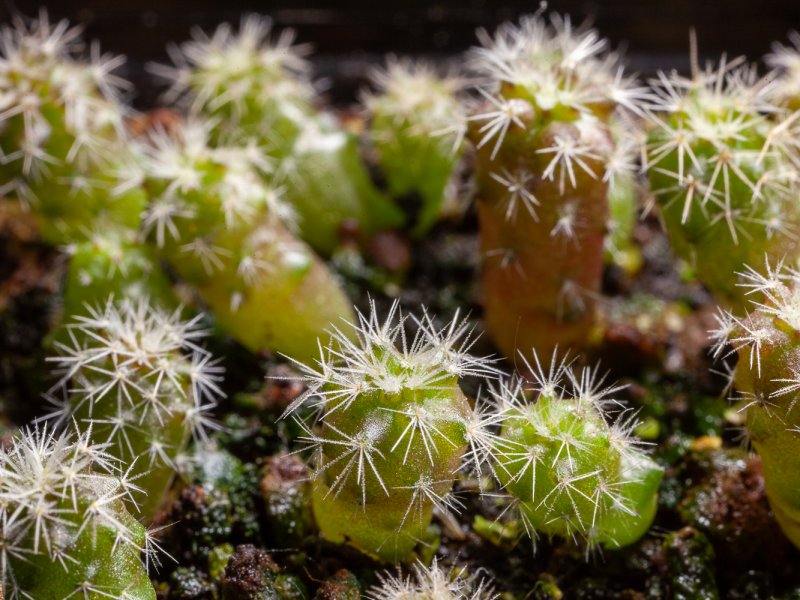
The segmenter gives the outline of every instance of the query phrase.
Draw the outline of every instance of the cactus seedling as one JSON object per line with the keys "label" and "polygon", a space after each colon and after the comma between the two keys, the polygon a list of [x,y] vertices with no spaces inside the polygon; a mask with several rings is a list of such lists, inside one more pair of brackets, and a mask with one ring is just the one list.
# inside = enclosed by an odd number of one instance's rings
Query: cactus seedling
{"label": "cactus seedling", "polygon": [[127,473],[120,473],[103,445],[94,444],[88,431],[73,439],[69,433],[57,436],[46,430],[29,430],[17,435],[9,448],[0,450],[0,589],[8,600],[31,598],[50,600],[118,598],[128,600],[155,600],[155,592],[141,559],[148,537],[145,530],[127,510],[136,489]]}
{"label": "cactus seedling", "polygon": [[175,473],[177,460],[185,451],[193,436],[202,436],[204,427],[211,424],[208,413],[222,393],[218,386],[221,370],[209,354],[197,345],[197,340],[205,334],[198,326],[199,317],[189,322],[181,321],[177,312],[168,313],[150,306],[146,300],[109,302],[75,319],[68,327],[68,341],[55,343],[59,354],[50,359],[58,366],[61,378],[55,389],[62,388],[65,399],[57,402],[57,409],[53,417],[74,420],[83,431],[91,432],[91,439],[108,445],[107,451],[123,464],[131,465],[131,474],[137,475],[137,485],[148,492],[140,508],[145,519],[150,519],[161,504]]}
{"label": "cactus seedling", "polygon": [[797,255],[797,228],[800,210],[796,202],[797,174],[791,163],[791,119],[769,118],[777,110],[769,101],[770,87],[766,79],[756,80],[755,70],[739,61],[727,62],[723,59],[717,68],[696,69],[691,80],[662,73],[653,85],[658,98],[647,143],[647,159],[650,181],[675,252],[694,268],[698,276],[721,301],[740,309],[744,303],[742,288],[737,286],[736,274],[746,265],[760,265],[766,254],[772,261]]}
{"label": "cactus seedling", "polygon": [[776,71],[778,76],[773,93],[775,103],[792,111],[800,110],[800,32],[795,31],[789,35],[791,46],[775,43],[773,47],[773,52],[765,57],[766,63]]}
{"label": "cactus seedling", "polygon": [[456,96],[464,83],[455,76],[439,77],[428,64],[390,58],[386,68],[375,72],[373,78],[376,91],[365,95],[363,100],[370,118],[369,137],[372,146],[376,151],[378,162],[393,196],[401,197],[416,191],[422,203],[414,230],[417,235],[422,235],[440,218],[447,205],[455,203],[457,169],[463,148],[466,115],[462,104]]}
{"label": "cactus seedling", "polygon": [[778,266],[773,268],[767,263],[764,276],[751,268],[742,274],[744,287],[751,296],[751,312],[742,319],[722,310],[719,314],[720,327],[715,333],[718,355],[731,345],[739,357],[735,375],[736,399],[745,411],[747,435],[761,457],[767,494],[776,519],[794,545],[800,546],[800,437],[800,407],[797,402],[800,385],[798,333],[800,329],[800,272]]}
{"label": "cactus seedling", "polygon": [[553,16],[549,23],[539,15],[522,19],[519,25],[503,24],[493,38],[484,31],[478,32],[484,47],[473,50],[472,63],[483,82],[478,89],[482,100],[472,113],[469,135],[477,147],[476,176],[482,252],[485,316],[490,335],[506,357],[516,356],[516,350],[535,347],[548,354],[558,344],[568,347],[582,346],[593,322],[595,301],[600,289],[605,232],[608,220],[608,184],[620,168],[629,168],[625,161],[615,160],[615,145],[609,124],[616,110],[637,109],[635,100],[640,93],[621,74],[613,56],[600,56],[607,43],[592,30],[575,31],[568,17]]}
{"label": "cactus seedling", "polygon": [[243,18],[238,34],[228,25],[221,25],[210,38],[197,30],[193,40],[171,50],[175,67],[159,66],[154,69],[172,83],[167,100],[182,99],[192,115],[210,118],[216,124],[213,131],[215,142],[224,144],[255,143],[263,148],[276,164],[270,182],[276,187],[285,186],[285,200],[296,209],[301,236],[319,252],[329,255],[339,243],[339,228],[352,222],[358,224],[367,235],[402,224],[402,213],[374,188],[360,158],[356,140],[336,123],[334,116],[314,109],[314,90],[308,77],[308,67],[303,57],[309,47],[293,45],[294,33],[290,30],[282,31],[273,42],[271,20],[251,14]]}
{"label": "cactus seedling", "polygon": [[31,206],[37,218],[43,239],[55,245],[83,239],[94,220],[100,218],[136,229],[145,201],[143,192],[136,188],[118,187],[120,182],[114,171],[128,153],[124,135],[124,111],[117,98],[124,82],[112,73],[123,62],[120,58],[101,54],[93,45],[89,61],[78,60],[79,30],[62,21],[51,25],[45,12],[28,26],[20,19],[0,30],[0,193],[11,194]]}
{"label": "cactus seedling", "polygon": [[[549,366],[543,367],[534,353],[534,366],[526,362],[527,372],[532,374],[532,381],[518,379],[502,385],[495,392],[495,398],[502,415],[502,425],[496,455],[495,474],[516,505],[525,528],[534,539],[538,532],[570,539],[585,538],[588,550],[595,547],[618,548],[634,543],[646,532],[655,515],[658,487],[664,471],[644,453],[631,433],[638,422],[631,416],[620,416],[609,426],[609,409],[620,405],[611,397],[620,387],[603,388],[603,380],[595,369],[585,367],[577,374],[553,356]],[[531,392],[537,397],[531,403],[526,397]]]}
{"label": "cactus seedling", "polygon": [[338,333],[321,355],[316,368],[302,367],[310,390],[287,408],[287,414],[297,413],[306,404],[316,407],[316,421],[308,426],[304,440],[313,451],[313,462],[316,471],[312,496],[314,514],[323,536],[334,542],[346,541],[369,554],[386,561],[405,560],[425,534],[434,510],[457,509],[458,501],[450,495],[455,471],[460,468],[466,448],[480,438],[469,404],[458,384],[460,376],[492,374],[491,363],[469,355],[470,341],[467,327],[456,319],[439,331],[427,315],[418,323],[420,330],[409,344],[404,331],[404,320],[396,303],[382,323],[373,309],[368,316],[360,315],[356,341]]}
{"label": "cactus seedling", "polygon": [[491,600],[497,597],[483,580],[477,581],[475,577],[468,576],[463,568],[458,572],[447,573],[439,567],[435,559],[429,567],[418,562],[413,565],[413,576],[404,577],[401,573],[396,576],[385,574],[380,577],[381,584],[370,589],[366,597],[370,600]]}
{"label": "cactus seedling", "polygon": [[183,279],[197,289],[201,297],[212,309],[217,320],[227,332],[252,351],[267,349],[279,351],[299,360],[310,360],[316,355],[317,341],[331,324],[353,318],[350,303],[325,265],[285,224],[284,218],[291,217],[291,211],[281,198],[281,190],[267,186],[259,175],[269,168],[267,157],[254,147],[209,147],[207,123],[189,122],[184,127],[156,134],[144,149],[146,187],[153,198],[142,222],[167,261]]}

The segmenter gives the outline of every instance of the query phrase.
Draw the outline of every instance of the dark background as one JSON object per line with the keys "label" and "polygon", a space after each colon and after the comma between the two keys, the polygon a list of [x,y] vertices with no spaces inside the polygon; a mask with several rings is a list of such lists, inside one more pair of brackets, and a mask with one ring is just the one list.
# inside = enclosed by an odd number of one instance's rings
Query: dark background
{"label": "dark background", "polygon": [[[148,61],[166,61],[165,45],[186,39],[193,25],[209,30],[222,21],[237,21],[242,13],[255,12],[270,15],[278,26],[296,28],[299,41],[310,42],[315,46],[314,63],[318,75],[333,79],[332,95],[337,102],[348,102],[363,79],[367,66],[378,63],[386,52],[426,56],[441,60],[452,59],[475,42],[475,29],[482,26],[492,29],[501,22],[538,9],[538,1],[478,0],[443,0],[435,3],[410,0],[321,0],[313,1],[285,0],[251,1],[243,0],[67,0],[0,0],[0,22],[16,12],[29,16],[36,15],[39,6],[46,6],[52,16],[85,25],[87,39],[99,39],[104,50],[129,56],[126,75],[133,80],[139,90],[138,105],[153,105],[157,92],[143,68]],[[701,55],[703,59],[717,58],[722,51],[732,55],[745,54],[755,61],[769,51],[772,41],[785,41],[788,30],[800,29],[800,0],[608,0],[604,1],[560,0],[549,2],[549,9],[571,14],[575,23],[589,18],[605,37],[626,49],[627,61],[632,69],[648,76],[659,69],[688,70],[688,29],[696,27]]]}

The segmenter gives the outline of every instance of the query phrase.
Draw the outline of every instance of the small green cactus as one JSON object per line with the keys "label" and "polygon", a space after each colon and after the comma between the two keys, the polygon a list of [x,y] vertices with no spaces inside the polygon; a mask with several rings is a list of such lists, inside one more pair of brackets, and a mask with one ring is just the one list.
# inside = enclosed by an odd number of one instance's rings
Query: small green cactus
{"label": "small green cactus", "polygon": [[796,229],[800,221],[800,209],[797,203],[797,171],[792,165],[792,122],[776,114],[776,108],[770,103],[768,79],[758,79],[754,69],[737,61],[726,63],[724,59],[716,69],[710,65],[701,71],[696,69],[691,79],[662,73],[653,85],[657,98],[646,148],[649,179],[675,252],[691,265],[699,277],[721,301],[734,308],[742,308],[746,300],[734,274],[743,270],[743,265],[761,265],[766,254],[771,261],[796,257],[798,253]]}
{"label": "small green cactus", "polygon": [[789,36],[791,46],[775,43],[773,47],[773,52],[765,57],[765,62],[774,69],[777,76],[771,94],[776,104],[791,111],[800,110],[800,32],[794,31]]}
{"label": "small green cactus", "polygon": [[74,439],[69,433],[57,436],[46,430],[26,430],[13,439],[10,448],[0,450],[0,596],[12,600],[30,599],[51,600],[119,598],[125,600],[155,600],[155,592],[141,557],[143,552],[151,552],[146,531],[126,509],[137,490],[128,473],[121,473],[103,445],[94,444],[87,432]]}
{"label": "small green cactus", "polygon": [[800,274],[779,264],[774,268],[766,264],[763,275],[752,268],[741,274],[743,287],[751,297],[750,313],[741,318],[721,309],[719,313],[719,328],[713,333],[717,343],[715,351],[718,356],[732,347],[739,357],[734,380],[737,393],[734,397],[746,415],[746,430],[750,441],[761,457],[767,495],[778,523],[792,542],[800,547],[800,440],[798,433],[800,429],[800,382],[798,333],[800,329]]}
{"label": "small green cactus", "polygon": [[420,562],[416,562],[413,566],[413,576],[404,576],[400,573],[396,576],[385,574],[380,576],[380,585],[372,587],[365,596],[369,600],[493,600],[500,595],[493,593],[486,581],[467,575],[465,569],[458,570],[448,573],[441,569],[435,559],[430,566],[426,566]]}
{"label": "small green cactus", "polygon": [[471,343],[466,325],[456,320],[439,331],[427,315],[419,324],[420,329],[409,345],[404,329],[404,319],[395,303],[382,323],[373,308],[369,316],[360,315],[356,342],[339,333],[321,354],[317,368],[303,367],[304,379],[310,389],[287,409],[287,414],[298,414],[302,406],[315,406],[315,421],[307,427],[303,441],[313,450],[314,482],[312,497],[314,515],[323,537],[338,543],[346,541],[366,553],[386,561],[405,560],[424,537],[434,509],[456,509],[460,503],[450,495],[455,473],[461,466],[466,449],[482,440],[468,402],[457,382],[461,376],[492,374],[491,362],[468,355]]}
{"label": "small green cactus", "polygon": [[[621,406],[611,396],[622,387],[604,387],[596,369],[585,367],[577,374],[553,355],[550,365],[543,367],[535,353],[534,365],[524,360],[532,381],[517,379],[503,384],[493,393],[502,417],[500,437],[495,454],[497,462],[494,472],[518,509],[527,533],[533,538],[539,533],[575,540],[585,538],[587,551],[596,547],[619,548],[635,542],[647,531],[655,515],[658,487],[664,470],[645,454],[632,434],[637,422],[632,416],[620,416],[609,426],[609,409]],[[534,403],[527,399],[530,392],[536,395]]]}
{"label": "small green cactus", "polygon": [[332,114],[319,111],[314,107],[314,89],[308,77],[308,66],[302,56],[309,51],[308,46],[294,46],[294,32],[285,29],[274,40],[270,19],[250,14],[243,18],[238,33],[224,23],[210,37],[197,30],[194,39],[172,49],[175,67],[159,66],[153,70],[171,82],[167,100],[181,100],[192,115],[210,118],[215,125],[212,132],[215,142],[225,145],[254,143],[263,149],[274,163],[269,181],[275,188],[285,187],[285,200],[296,210],[300,235],[319,252],[328,255],[338,246],[342,227],[355,224],[367,235],[402,224],[403,214],[375,188],[360,158],[356,139],[339,125]]}
{"label": "small green cactus", "polygon": [[168,133],[158,132],[143,149],[145,182],[151,201],[143,220],[144,228],[158,248],[161,256],[173,267],[180,277],[194,287],[224,330],[252,351],[267,349],[281,352],[298,360],[310,360],[316,355],[317,341],[333,323],[345,327],[353,318],[351,304],[326,266],[286,225],[293,215],[281,196],[282,190],[265,185],[259,174],[269,169],[267,158],[255,147],[210,147],[208,143],[208,124],[193,121]]}
{"label": "small green cactus", "polygon": [[552,16],[549,22],[539,15],[522,19],[519,25],[505,24],[492,37],[484,31],[479,32],[483,47],[473,50],[471,62],[480,79],[477,90],[482,98],[471,113],[469,135],[477,150],[476,176],[483,270],[485,317],[489,334],[507,358],[533,346],[548,354],[559,344],[566,348],[583,346],[594,321],[595,303],[600,290],[606,229],[609,218],[608,200],[609,182],[631,166],[617,157],[611,122],[620,111],[639,110],[637,99],[643,93],[624,77],[613,55],[601,56],[606,44],[594,30],[575,30],[568,17]]}
{"label": "small green cactus", "polygon": [[119,102],[120,90],[126,83],[112,73],[122,62],[121,58],[100,54],[95,45],[88,60],[79,59],[79,30],[68,26],[65,20],[52,25],[43,11],[40,17],[29,25],[18,17],[11,26],[4,26],[0,33],[0,192],[17,198],[33,208],[44,240],[57,245],[82,240],[97,218],[136,229],[146,199],[141,189],[125,186],[115,171],[130,155],[126,141],[123,106]]}
{"label": "small green cactus", "polygon": [[463,81],[455,76],[440,77],[428,64],[390,58],[386,68],[375,72],[372,79],[377,90],[364,95],[363,99],[370,121],[368,137],[377,155],[377,161],[386,179],[389,190],[394,197],[401,197],[413,192],[418,194],[422,203],[414,229],[415,235],[422,235],[437,221],[448,207],[456,202],[458,169],[464,144],[463,139],[466,128],[466,114],[457,94],[463,86]]}
{"label": "small green cactus", "polygon": [[178,312],[170,313],[150,306],[147,300],[123,300],[116,304],[113,300],[76,318],[68,326],[68,341],[55,343],[58,354],[52,358],[61,377],[51,393],[56,409],[51,416],[60,420],[73,421],[83,430],[89,432],[92,440],[107,444],[107,451],[125,465],[130,465],[130,472],[137,476],[137,485],[148,492],[140,507],[143,518],[149,521],[160,507],[178,466],[178,462],[193,437],[203,436],[204,428],[213,425],[208,414],[222,393],[218,385],[222,368],[196,343],[205,333],[198,327],[199,317],[189,322],[181,321]]}

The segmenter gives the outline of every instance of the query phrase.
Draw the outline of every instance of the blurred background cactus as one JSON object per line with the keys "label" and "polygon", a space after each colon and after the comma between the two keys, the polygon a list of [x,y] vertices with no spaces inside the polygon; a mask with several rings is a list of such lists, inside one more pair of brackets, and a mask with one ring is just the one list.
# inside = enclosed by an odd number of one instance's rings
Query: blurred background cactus
{"label": "blurred background cactus", "polygon": [[156,600],[155,591],[149,579],[142,556],[154,551],[147,541],[149,535],[125,506],[135,506],[138,487],[115,459],[105,452],[106,446],[92,441],[88,432],[73,437],[68,433],[57,435],[45,429],[25,430],[14,438],[9,447],[0,450],[0,582],[6,599],[13,600],[28,598],[51,600],[117,598],[129,600]]}
{"label": "blurred background cactus", "polygon": [[225,23],[209,36],[196,29],[193,40],[171,48],[174,66],[156,66],[153,70],[171,83],[166,101],[179,101],[192,115],[210,118],[214,142],[222,145],[253,144],[263,150],[270,160],[271,167],[268,179],[274,188],[283,188],[285,200],[295,209],[300,236],[319,252],[327,256],[339,245],[344,228],[356,226],[365,237],[403,224],[403,213],[385,198],[373,184],[361,160],[356,139],[338,123],[334,114],[315,108],[316,94],[304,56],[311,50],[307,45],[294,45],[294,34],[290,29],[276,34],[269,18],[251,15],[243,18],[238,32]]}
{"label": "blurred background cactus", "polygon": [[785,45],[777,42],[773,43],[773,52],[765,56],[765,62],[773,68],[777,77],[772,94],[777,105],[793,111],[800,110],[800,33],[795,31],[789,34],[790,45]]}
{"label": "blurred background cactus", "polygon": [[156,132],[143,147],[145,184],[151,200],[143,220],[143,226],[163,257],[183,279],[195,288],[204,302],[210,306],[223,329],[252,351],[266,349],[278,351],[303,362],[316,356],[318,336],[324,338],[331,325],[348,331],[348,322],[354,319],[350,302],[325,264],[290,229],[293,213],[282,197],[283,190],[266,185],[259,175],[270,168],[268,158],[256,147],[210,147],[208,139],[210,124],[193,121],[169,131]]}
{"label": "blurred background cactus", "polygon": [[439,76],[431,65],[390,57],[384,69],[376,70],[372,77],[375,90],[363,94],[363,100],[369,121],[368,138],[377,155],[377,162],[385,178],[390,193],[397,198],[417,193],[420,205],[413,229],[414,235],[422,236],[443,216],[463,210],[459,205],[463,203],[459,166],[464,147],[464,135],[466,131],[466,115],[462,102],[457,96],[465,82],[455,75]]}
{"label": "blurred background cactus", "polygon": [[608,181],[631,169],[626,161],[614,160],[616,149],[609,123],[617,110],[636,110],[640,91],[623,74],[614,54],[603,54],[608,44],[593,30],[573,26],[569,18],[553,15],[549,20],[539,15],[523,18],[518,25],[506,23],[493,36],[482,30],[478,33],[483,46],[471,51],[471,63],[479,82],[476,89],[479,100],[471,113],[469,135],[477,150],[476,171],[486,326],[494,342],[508,358],[534,347],[548,356],[558,344],[563,348],[584,347],[594,321],[596,300],[600,290],[606,229],[609,220]]}

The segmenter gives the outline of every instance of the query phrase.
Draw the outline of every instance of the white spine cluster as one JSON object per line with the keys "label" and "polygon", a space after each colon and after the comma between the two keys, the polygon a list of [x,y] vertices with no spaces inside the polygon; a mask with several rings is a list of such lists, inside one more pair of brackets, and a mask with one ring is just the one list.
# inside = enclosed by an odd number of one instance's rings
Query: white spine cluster
{"label": "white spine cluster", "polygon": [[387,574],[379,575],[381,584],[370,589],[366,596],[370,600],[492,600],[498,597],[490,588],[485,580],[477,580],[472,576],[467,576],[465,569],[447,573],[435,561],[428,567],[417,561],[413,566],[413,575],[404,576],[400,573],[395,576]]}

